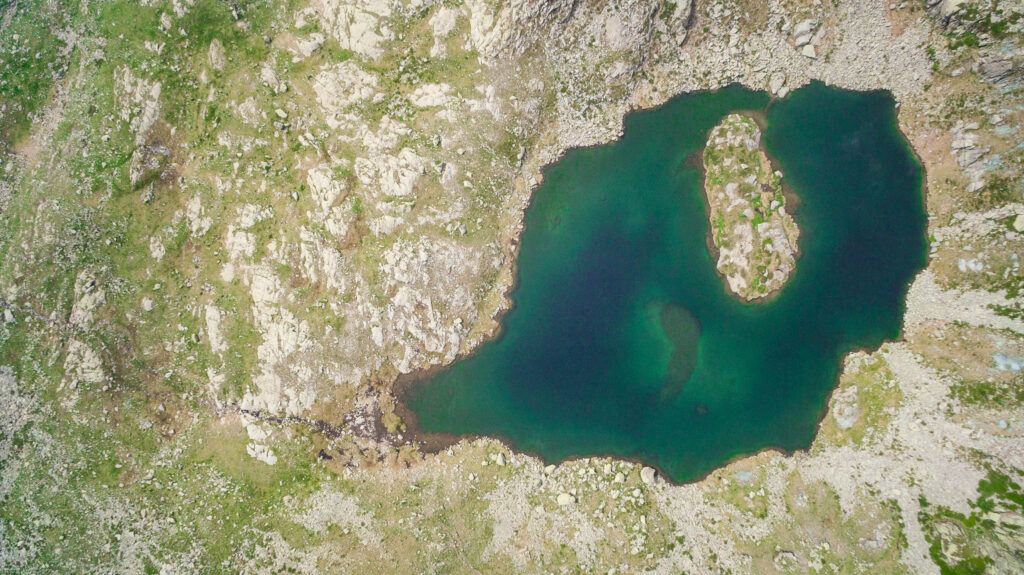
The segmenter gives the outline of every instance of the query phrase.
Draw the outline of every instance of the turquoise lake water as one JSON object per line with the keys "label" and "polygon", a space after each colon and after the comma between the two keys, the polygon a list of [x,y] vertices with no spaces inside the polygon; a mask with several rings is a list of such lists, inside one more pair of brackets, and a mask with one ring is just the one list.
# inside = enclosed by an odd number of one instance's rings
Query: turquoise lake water
{"label": "turquoise lake water", "polygon": [[[678,97],[658,109],[629,114],[622,139],[604,146],[571,151],[549,169],[526,214],[513,308],[502,320],[502,334],[472,355],[408,388],[402,400],[415,415],[414,428],[421,434],[498,436],[516,448],[555,462],[576,456],[608,455],[639,460],[658,468],[673,481],[695,480],[736,456],[772,447],[790,450],[809,447],[846,353],[898,337],[909,280],[926,264],[926,229],[921,168],[898,130],[893,99],[883,92],[857,93],[812,84],[779,101],[737,87]],[[801,230],[797,270],[776,299],[746,305],[728,293],[707,248],[708,221],[703,197],[700,155],[708,133],[726,114],[751,111],[766,121],[763,140],[799,201],[792,211]]]}

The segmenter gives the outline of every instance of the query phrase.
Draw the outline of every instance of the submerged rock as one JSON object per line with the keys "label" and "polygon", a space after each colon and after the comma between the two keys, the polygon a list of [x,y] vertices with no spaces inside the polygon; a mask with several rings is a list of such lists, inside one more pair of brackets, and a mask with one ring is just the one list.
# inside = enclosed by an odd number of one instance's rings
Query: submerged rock
{"label": "submerged rock", "polygon": [[795,268],[796,250],[799,231],[793,218],[787,211],[781,183],[782,174],[774,170],[760,143],[761,132],[753,119],[732,113],[711,131],[703,156],[705,172],[705,192],[709,206],[712,241],[717,251],[717,269],[724,276],[731,291],[747,301],[772,295],[784,286]]}

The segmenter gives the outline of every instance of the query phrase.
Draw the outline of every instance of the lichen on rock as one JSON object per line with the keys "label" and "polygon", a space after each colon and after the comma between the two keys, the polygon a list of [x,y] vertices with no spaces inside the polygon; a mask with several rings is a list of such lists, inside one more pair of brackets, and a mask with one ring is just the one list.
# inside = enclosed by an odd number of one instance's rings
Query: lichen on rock
{"label": "lichen on rock", "polygon": [[799,230],[792,216],[786,209],[786,202],[782,189],[782,173],[774,170],[761,144],[761,133],[756,121],[744,115],[732,114],[725,117],[710,133],[703,156],[705,175],[704,190],[708,204],[711,240],[717,255],[717,269],[724,277],[731,292],[748,301],[771,296],[782,289],[795,269]]}

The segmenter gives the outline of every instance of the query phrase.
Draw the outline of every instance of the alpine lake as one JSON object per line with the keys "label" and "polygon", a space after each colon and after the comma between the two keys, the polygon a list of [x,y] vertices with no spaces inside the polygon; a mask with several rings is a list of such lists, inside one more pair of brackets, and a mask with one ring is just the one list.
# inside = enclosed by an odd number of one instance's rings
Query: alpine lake
{"label": "alpine lake", "polygon": [[[734,85],[714,92],[680,95],[659,108],[628,114],[622,138],[606,145],[572,150],[549,168],[527,211],[517,264],[518,281],[499,336],[448,367],[416,378],[399,397],[416,438],[436,447],[465,436],[489,435],[551,463],[584,456],[609,456],[637,460],[657,468],[672,482],[694,481],[736,457],[773,447],[786,452],[810,446],[846,354],[857,349],[873,349],[899,336],[908,284],[926,263],[927,249],[922,169],[898,128],[894,99],[885,92],[851,92],[813,83],[779,100]],[[762,125],[764,146],[784,178],[800,233],[797,268],[781,292],[769,299],[746,303],[729,293],[710,253],[701,156],[710,129],[734,111],[754,115]]]}

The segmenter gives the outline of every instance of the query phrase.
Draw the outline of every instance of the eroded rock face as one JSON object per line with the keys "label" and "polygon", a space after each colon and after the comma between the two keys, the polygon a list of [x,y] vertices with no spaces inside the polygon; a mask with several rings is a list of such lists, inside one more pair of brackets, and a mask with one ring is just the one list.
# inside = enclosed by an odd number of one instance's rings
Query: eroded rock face
{"label": "eroded rock face", "polygon": [[761,132],[753,119],[732,113],[711,131],[704,154],[705,182],[704,188],[708,203],[712,242],[717,252],[717,269],[724,277],[731,292],[748,301],[773,295],[782,289],[794,270],[799,232],[794,219],[786,210],[781,183],[782,174],[774,170],[760,143]]}

